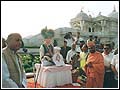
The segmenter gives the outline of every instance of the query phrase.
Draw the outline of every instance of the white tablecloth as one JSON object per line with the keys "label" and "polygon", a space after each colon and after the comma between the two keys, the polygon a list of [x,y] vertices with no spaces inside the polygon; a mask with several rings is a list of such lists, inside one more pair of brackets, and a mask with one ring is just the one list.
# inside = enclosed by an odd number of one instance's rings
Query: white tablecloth
{"label": "white tablecloth", "polygon": [[[63,85],[72,83],[72,78],[71,71],[72,67],[73,66],[69,65],[65,64],[67,65],[61,67],[59,66],[60,67],[56,66],[41,66],[37,82],[43,87],[50,88],[57,86],[62,86]],[[35,64],[35,67],[37,71],[36,70],[36,74],[37,76],[38,72],[40,64]]]}

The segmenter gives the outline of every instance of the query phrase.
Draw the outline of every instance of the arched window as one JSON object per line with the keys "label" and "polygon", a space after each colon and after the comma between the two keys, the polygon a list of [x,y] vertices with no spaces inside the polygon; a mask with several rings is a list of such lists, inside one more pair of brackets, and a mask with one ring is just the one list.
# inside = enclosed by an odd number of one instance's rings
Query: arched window
{"label": "arched window", "polygon": [[92,32],[94,32],[94,26],[92,29]]}
{"label": "arched window", "polygon": [[89,26],[89,32],[91,32],[91,28]]}

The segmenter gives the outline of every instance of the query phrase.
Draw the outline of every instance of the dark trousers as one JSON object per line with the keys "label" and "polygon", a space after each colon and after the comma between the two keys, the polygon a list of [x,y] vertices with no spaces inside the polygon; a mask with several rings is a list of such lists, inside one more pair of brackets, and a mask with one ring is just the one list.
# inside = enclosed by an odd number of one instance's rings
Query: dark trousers
{"label": "dark trousers", "polygon": [[115,80],[114,78],[113,83],[113,88],[118,88],[118,80]]}
{"label": "dark trousers", "polygon": [[114,88],[114,84],[113,86],[114,80],[114,73],[112,72],[106,72],[105,71],[104,80],[103,88]]}

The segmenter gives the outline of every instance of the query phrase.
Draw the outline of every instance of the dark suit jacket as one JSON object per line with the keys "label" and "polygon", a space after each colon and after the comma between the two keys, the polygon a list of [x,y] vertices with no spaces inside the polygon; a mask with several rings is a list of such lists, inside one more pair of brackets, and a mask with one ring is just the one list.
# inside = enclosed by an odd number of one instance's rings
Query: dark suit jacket
{"label": "dark suit jacket", "polygon": [[64,59],[66,59],[67,53],[71,48],[71,47],[66,46],[66,49],[65,47],[61,47],[61,51],[60,52],[62,55]]}

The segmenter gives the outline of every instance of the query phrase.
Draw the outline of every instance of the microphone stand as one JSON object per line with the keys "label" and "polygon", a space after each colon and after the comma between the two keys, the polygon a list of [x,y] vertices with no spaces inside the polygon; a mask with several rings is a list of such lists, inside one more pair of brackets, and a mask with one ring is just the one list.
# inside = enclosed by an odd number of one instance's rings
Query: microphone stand
{"label": "microphone stand", "polygon": [[36,89],[36,87],[37,82],[36,77],[35,66],[34,59],[34,55],[30,53],[29,54],[32,58],[32,64],[34,77],[34,85]]}
{"label": "microphone stand", "polygon": [[23,48],[24,53],[28,53],[32,58],[32,63],[34,76],[34,80],[35,88],[36,88],[37,81],[39,74],[41,66],[41,62],[40,60],[40,64],[37,75],[36,76],[35,69],[34,56],[33,54],[26,52],[29,51],[25,48]]}
{"label": "microphone stand", "polygon": [[36,74],[35,69],[34,56],[33,54],[29,53],[30,56],[32,56],[32,63],[34,76],[34,87],[36,88],[37,81],[39,74],[41,66],[41,61],[40,64],[37,75]]}

